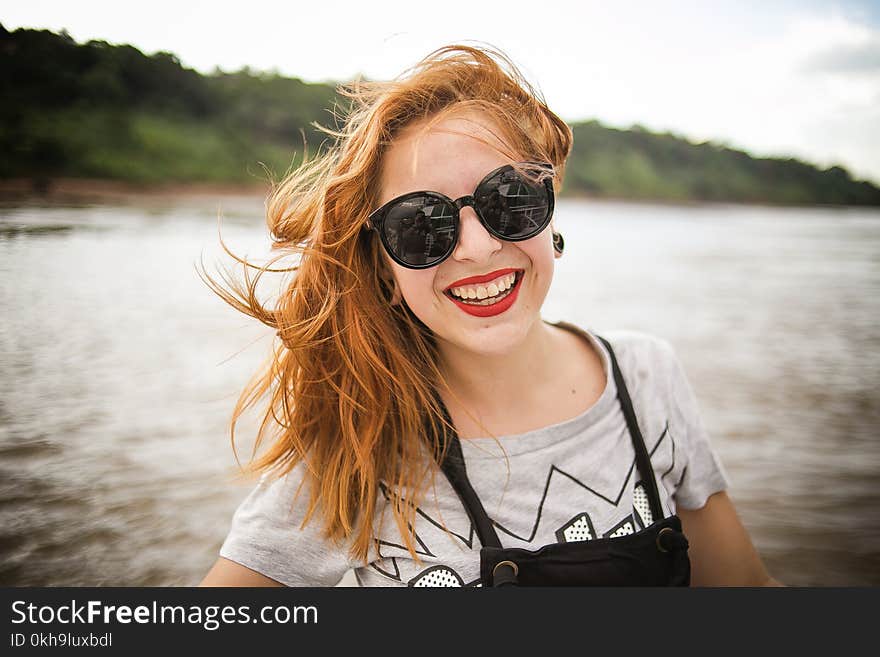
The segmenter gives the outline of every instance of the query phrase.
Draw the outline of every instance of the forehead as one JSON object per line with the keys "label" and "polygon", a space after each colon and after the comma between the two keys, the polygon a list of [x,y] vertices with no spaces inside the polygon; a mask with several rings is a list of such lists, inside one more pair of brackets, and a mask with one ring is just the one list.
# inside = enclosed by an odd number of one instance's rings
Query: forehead
{"label": "forehead", "polygon": [[383,155],[381,166],[380,191],[382,203],[407,192],[423,190],[439,191],[454,198],[473,192],[473,187],[491,170],[503,164],[513,161],[516,157],[501,128],[487,115],[474,112],[460,112],[434,121],[422,120],[408,126],[397,136]]}

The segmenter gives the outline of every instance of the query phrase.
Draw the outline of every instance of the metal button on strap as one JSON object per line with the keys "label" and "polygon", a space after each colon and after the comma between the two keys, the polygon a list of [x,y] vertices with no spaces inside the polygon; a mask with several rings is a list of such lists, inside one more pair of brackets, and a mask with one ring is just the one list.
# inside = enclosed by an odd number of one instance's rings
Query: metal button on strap
{"label": "metal button on strap", "polygon": [[656,543],[658,550],[665,553],[670,551],[662,545],[661,538],[666,534],[674,534],[674,530],[669,527],[663,527],[659,532],[656,538]]}
{"label": "metal button on strap", "polygon": [[516,563],[508,560],[504,560],[495,565],[493,569],[492,582],[492,587],[518,586],[518,581],[517,577],[518,573],[518,567]]}
{"label": "metal button on strap", "polygon": [[504,560],[495,565],[493,569],[493,578],[497,576],[497,572],[500,566],[507,566],[512,568],[514,576],[518,575],[518,567],[516,563],[508,560]]}

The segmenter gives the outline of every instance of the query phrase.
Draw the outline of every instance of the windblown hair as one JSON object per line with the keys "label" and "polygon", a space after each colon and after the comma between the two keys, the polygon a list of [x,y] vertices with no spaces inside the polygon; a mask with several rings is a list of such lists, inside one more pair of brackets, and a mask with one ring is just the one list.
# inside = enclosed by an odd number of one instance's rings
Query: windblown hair
{"label": "windblown hair", "polygon": [[[437,344],[431,332],[404,303],[392,304],[393,277],[375,233],[362,230],[370,212],[378,206],[382,154],[404,128],[465,108],[481,111],[503,131],[503,143],[522,159],[554,164],[558,188],[572,143],[571,129],[547,107],[543,99],[504,54],[491,48],[452,45],[436,50],[398,78],[387,82],[356,81],[337,90],[351,101],[338,130],[320,128],[334,139],[332,147],[308,159],[274,187],[267,201],[267,224],[279,254],[261,267],[226,251],[244,267],[243,282],[225,272],[222,286],[201,269],[203,280],[230,305],[278,331],[271,357],[244,389],[232,414],[230,432],[234,448],[236,423],[246,410],[267,403],[248,470],[282,476],[301,462],[310,498],[303,526],[319,508],[326,539],[349,542],[351,557],[366,563],[372,542],[379,490],[387,497],[404,544],[418,564],[412,532],[428,474],[445,454],[444,427],[448,428],[436,391],[448,387],[438,366]],[[273,308],[258,301],[256,291],[260,277],[282,258],[294,256],[297,262]]]}

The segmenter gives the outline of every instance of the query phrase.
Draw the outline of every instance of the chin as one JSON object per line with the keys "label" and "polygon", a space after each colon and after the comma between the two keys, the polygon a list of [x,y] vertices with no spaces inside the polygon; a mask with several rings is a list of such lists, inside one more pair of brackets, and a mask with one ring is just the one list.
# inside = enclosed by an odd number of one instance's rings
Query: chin
{"label": "chin", "polygon": [[484,319],[472,318],[475,320],[471,326],[460,325],[452,331],[448,331],[440,337],[450,346],[484,356],[501,356],[509,354],[521,346],[528,332],[528,324],[522,321],[508,322],[500,322],[494,318]]}

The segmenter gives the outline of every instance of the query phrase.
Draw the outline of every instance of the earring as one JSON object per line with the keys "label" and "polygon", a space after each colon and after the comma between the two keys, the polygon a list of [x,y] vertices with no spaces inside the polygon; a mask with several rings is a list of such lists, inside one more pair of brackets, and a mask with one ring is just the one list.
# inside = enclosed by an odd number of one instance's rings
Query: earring
{"label": "earring", "polygon": [[552,231],[553,248],[560,256],[563,252],[564,248],[564,240],[562,235],[560,232]]}

